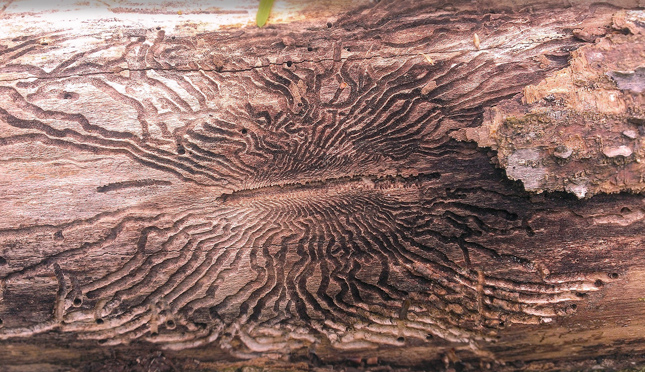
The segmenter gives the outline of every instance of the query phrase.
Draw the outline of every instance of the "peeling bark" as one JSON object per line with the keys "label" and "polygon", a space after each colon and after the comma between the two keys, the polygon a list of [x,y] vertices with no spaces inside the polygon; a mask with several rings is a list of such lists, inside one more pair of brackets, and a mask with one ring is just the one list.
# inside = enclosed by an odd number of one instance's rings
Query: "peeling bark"
{"label": "peeling bark", "polygon": [[[257,28],[248,26],[186,31],[185,24],[144,28],[96,19],[90,29],[25,30],[13,16],[4,14],[13,29],[0,38],[0,349],[0,364],[19,368],[208,370],[246,367],[307,369],[358,368],[494,370],[619,367],[642,361],[645,311],[641,305],[645,261],[640,253],[645,206],[640,194],[590,195],[641,190],[640,174],[642,107],[642,11],[601,4],[551,2],[540,5],[457,2],[382,1],[357,5],[337,16],[313,13],[301,20]],[[573,192],[584,201],[556,191]]]}
{"label": "peeling bark", "polygon": [[644,155],[643,138],[645,119],[645,11],[620,11],[613,16],[613,22],[600,27],[596,23],[574,31],[575,36],[595,43],[573,51],[569,66],[548,77],[537,85],[530,85],[523,89],[522,95],[489,109],[481,127],[464,129],[452,135],[456,139],[477,141],[479,145],[496,149],[498,161],[511,179],[522,181],[527,190],[538,192],[549,191],[565,191],[573,193],[579,198],[589,197],[598,193],[641,192],[645,187],[645,168],[641,164]]}

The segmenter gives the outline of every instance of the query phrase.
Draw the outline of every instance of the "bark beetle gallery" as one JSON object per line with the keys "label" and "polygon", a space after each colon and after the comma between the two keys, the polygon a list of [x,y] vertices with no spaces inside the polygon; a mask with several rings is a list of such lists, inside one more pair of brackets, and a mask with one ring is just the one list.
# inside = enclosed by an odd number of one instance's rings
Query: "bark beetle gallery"
{"label": "bark beetle gallery", "polygon": [[[162,29],[121,29],[83,35],[60,33],[29,35],[0,40],[0,294],[0,341],[6,344],[50,340],[90,348],[130,344],[181,350],[203,346],[218,347],[237,359],[308,352],[332,358],[330,351],[378,350],[425,347],[497,363],[523,358],[527,348],[550,357],[559,355],[523,333],[563,329],[571,318],[589,330],[599,317],[611,318],[619,310],[598,308],[643,262],[636,249],[642,241],[643,200],[639,195],[600,193],[642,190],[640,132],[643,122],[643,70],[623,68],[643,61],[642,11],[627,12],[608,5],[545,9],[521,9],[489,12],[470,4],[437,7],[431,3],[384,1],[346,13],[333,23],[314,21],[177,36]],[[584,78],[596,101],[609,91],[625,104],[616,112],[587,106],[576,90],[547,78],[571,70],[570,57],[575,50],[576,56],[604,55],[606,63]],[[538,131],[557,132],[558,119],[535,120],[535,110],[556,111],[577,129],[610,117],[615,129],[595,129],[594,135],[612,137],[585,155],[561,133],[558,142]],[[605,323],[606,338],[579,341],[581,356],[595,356],[602,344],[608,354],[626,348],[613,342],[627,337]],[[608,156],[606,144],[631,151]],[[620,44],[635,54],[615,57]],[[493,124],[492,107],[502,118]],[[576,191],[583,178],[585,193]],[[642,349],[642,341],[626,347]],[[634,317],[645,320],[642,309]]]}

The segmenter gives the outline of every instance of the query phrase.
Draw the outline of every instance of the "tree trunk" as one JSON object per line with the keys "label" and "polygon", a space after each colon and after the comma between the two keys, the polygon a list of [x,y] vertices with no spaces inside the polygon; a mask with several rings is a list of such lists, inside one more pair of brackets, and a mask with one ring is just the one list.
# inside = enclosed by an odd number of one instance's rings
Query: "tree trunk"
{"label": "tree trunk", "polygon": [[3,6],[0,35],[0,366],[10,371],[113,370],[359,369],[374,370],[481,370],[619,369],[645,362],[645,256],[640,252],[643,244],[645,171],[645,14],[639,1],[616,1],[611,4],[555,1],[532,5],[525,1],[489,2],[385,1],[329,2],[311,8],[304,2],[276,8],[266,28],[253,26],[255,1],[228,8],[176,2],[166,6],[120,3],[107,15],[22,9],[20,1]]}

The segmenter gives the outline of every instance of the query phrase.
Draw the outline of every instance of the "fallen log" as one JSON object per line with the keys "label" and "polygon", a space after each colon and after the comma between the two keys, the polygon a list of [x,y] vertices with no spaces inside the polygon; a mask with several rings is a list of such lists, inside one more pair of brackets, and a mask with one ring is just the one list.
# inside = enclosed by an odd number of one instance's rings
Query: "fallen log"
{"label": "fallen log", "polygon": [[644,257],[641,253],[645,212],[643,201],[645,16],[640,1],[591,4],[584,2],[489,2],[382,1],[332,4],[329,8],[307,8],[306,2],[276,10],[266,27],[256,28],[251,4],[222,9],[212,4],[119,5],[108,9],[111,15],[21,10],[19,1],[3,7],[0,54],[0,364],[16,370],[150,370],[277,369],[525,370],[631,368],[645,360]]}

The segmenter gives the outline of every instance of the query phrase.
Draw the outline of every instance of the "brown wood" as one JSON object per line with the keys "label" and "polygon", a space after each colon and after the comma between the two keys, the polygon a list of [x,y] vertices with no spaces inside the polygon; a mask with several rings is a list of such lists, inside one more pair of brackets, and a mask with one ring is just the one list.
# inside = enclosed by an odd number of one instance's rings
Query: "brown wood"
{"label": "brown wood", "polygon": [[[237,20],[201,26],[189,14],[230,14],[223,11],[165,11],[154,28],[123,18],[96,18],[81,29],[5,8],[0,44],[0,364],[9,370],[334,370],[526,370],[628,368],[644,362],[645,348],[645,257],[642,253],[645,207],[642,192],[645,15],[639,2],[587,3],[380,1],[295,12],[261,29]],[[120,7],[118,14],[153,12]],[[36,21],[30,29],[22,17]]]}

